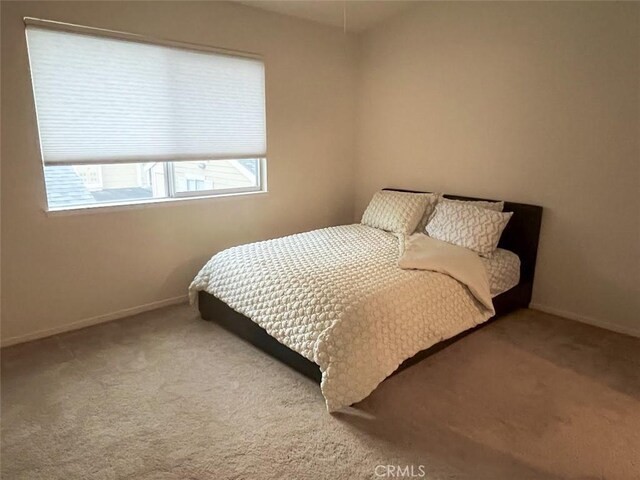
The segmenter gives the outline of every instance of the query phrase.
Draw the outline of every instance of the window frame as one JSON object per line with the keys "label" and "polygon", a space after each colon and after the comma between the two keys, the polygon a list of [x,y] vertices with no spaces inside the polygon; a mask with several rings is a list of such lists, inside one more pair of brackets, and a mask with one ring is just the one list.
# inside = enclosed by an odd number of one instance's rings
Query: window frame
{"label": "window frame", "polygon": [[165,185],[167,189],[167,198],[173,198],[208,197],[212,197],[218,195],[226,195],[244,193],[254,193],[264,191],[262,179],[266,164],[266,158],[257,158],[258,165],[256,177],[256,186],[232,188],[220,189],[214,189],[191,191],[177,191],[175,180],[175,162],[164,162],[165,172]]}
{"label": "window frame", "polygon": [[[49,207],[46,180],[44,174],[44,164],[42,164],[43,183],[45,187],[45,206],[44,210],[47,215],[67,214],[97,211],[108,211],[167,204],[171,204],[177,202],[206,200],[218,198],[227,198],[237,196],[268,194],[266,169],[267,157],[255,158],[258,164],[256,186],[183,192],[176,192],[172,169],[174,162],[161,162],[165,173],[164,178],[166,196],[107,202],[97,202],[57,207]],[[75,166],[74,163],[68,166]]]}
{"label": "window frame", "polygon": [[66,207],[50,209],[43,208],[43,214],[48,217],[69,216],[104,213],[118,212],[130,210],[139,210],[145,208],[157,208],[195,203],[200,203],[203,201],[225,201],[232,200],[236,201],[244,197],[261,196],[269,194],[268,190],[244,193],[226,194],[211,196],[175,198],[165,198],[149,199],[138,201],[133,201],[126,203],[111,203],[89,204],[81,205],[74,207]]}

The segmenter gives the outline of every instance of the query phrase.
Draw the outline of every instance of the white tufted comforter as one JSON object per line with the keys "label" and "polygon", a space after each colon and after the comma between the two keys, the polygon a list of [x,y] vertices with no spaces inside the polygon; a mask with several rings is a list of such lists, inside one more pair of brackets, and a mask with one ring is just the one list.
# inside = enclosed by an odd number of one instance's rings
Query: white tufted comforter
{"label": "white tufted comforter", "polygon": [[364,399],[406,359],[440,341],[451,337],[488,319],[492,314],[460,282],[444,274],[429,271],[403,270],[398,267],[399,241],[394,235],[372,227],[357,224],[329,228],[231,248],[216,254],[199,272],[189,288],[191,301],[195,301],[198,290],[205,290],[252,320],[285,345],[319,365],[322,373],[321,388],[329,411],[334,411]]}

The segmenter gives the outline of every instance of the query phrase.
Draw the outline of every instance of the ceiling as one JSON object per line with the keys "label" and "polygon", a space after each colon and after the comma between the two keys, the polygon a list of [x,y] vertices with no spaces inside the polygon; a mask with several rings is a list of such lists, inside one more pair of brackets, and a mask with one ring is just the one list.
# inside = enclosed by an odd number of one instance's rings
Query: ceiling
{"label": "ceiling", "polygon": [[349,1],[333,0],[262,0],[248,1],[240,0],[242,4],[278,13],[297,17],[336,27],[343,28],[344,24],[344,12],[346,8],[347,31],[358,33],[372,27],[403,10],[413,3],[412,1],[396,0],[353,0]]}

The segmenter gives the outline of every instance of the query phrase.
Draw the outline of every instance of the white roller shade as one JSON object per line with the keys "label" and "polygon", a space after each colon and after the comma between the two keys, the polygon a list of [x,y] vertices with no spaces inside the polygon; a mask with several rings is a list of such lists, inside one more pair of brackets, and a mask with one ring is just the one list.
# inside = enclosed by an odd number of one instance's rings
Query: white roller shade
{"label": "white roller shade", "polygon": [[266,156],[265,99],[264,92],[264,63],[258,59],[134,41],[118,38],[27,25],[28,46],[43,158],[47,165],[218,159],[258,158]]}

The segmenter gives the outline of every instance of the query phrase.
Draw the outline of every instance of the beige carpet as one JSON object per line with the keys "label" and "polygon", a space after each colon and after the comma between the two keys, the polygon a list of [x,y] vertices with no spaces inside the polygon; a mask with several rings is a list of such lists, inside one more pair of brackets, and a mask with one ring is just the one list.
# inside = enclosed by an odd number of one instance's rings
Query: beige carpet
{"label": "beige carpet", "polygon": [[414,478],[445,479],[540,479],[545,478],[640,479],[640,340],[532,311],[522,311],[499,320],[384,382],[371,396],[347,412],[329,416],[317,385],[211,323],[203,322],[188,306],[178,306],[2,350],[2,479],[279,479],[384,478],[387,464],[413,467]]}

